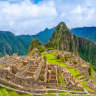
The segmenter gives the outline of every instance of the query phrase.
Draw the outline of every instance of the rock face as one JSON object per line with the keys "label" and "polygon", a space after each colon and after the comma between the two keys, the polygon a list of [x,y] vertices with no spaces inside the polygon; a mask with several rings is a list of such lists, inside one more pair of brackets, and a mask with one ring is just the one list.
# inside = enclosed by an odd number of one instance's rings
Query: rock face
{"label": "rock face", "polygon": [[80,37],[77,36],[73,34],[72,33],[67,27],[64,22],[60,22],[62,23],[59,23],[55,29],[50,40],[47,44],[45,44],[46,47],[50,47],[50,46],[55,49],[67,51],[74,52],[75,54],[79,54],[82,58],[88,62],[92,63],[91,64],[96,66],[96,43],[93,42],[87,39]]}

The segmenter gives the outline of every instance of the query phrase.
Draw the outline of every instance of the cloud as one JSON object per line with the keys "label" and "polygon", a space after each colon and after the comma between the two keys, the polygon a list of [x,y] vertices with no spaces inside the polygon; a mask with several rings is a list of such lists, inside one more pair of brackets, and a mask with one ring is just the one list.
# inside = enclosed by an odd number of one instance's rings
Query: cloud
{"label": "cloud", "polygon": [[74,14],[82,14],[84,10],[85,9],[80,7],[82,6],[78,5],[76,9],[74,11],[73,9],[71,13]]}
{"label": "cloud", "polygon": [[[40,26],[41,27],[41,25],[38,25],[42,23],[43,25],[45,21],[47,24],[47,22],[52,20],[58,15],[56,10],[54,6],[54,2],[53,1],[49,1],[49,2],[45,4],[45,3],[36,4],[32,4],[29,0],[25,0],[25,1],[18,3],[13,4],[8,2],[9,1],[5,2],[1,2],[0,5],[1,7],[0,8],[1,18],[0,18],[2,21],[0,25],[1,29],[3,27],[4,29],[4,26],[7,26],[8,29],[12,31],[15,31],[16,34],[22,34],[24,31],[27,35],[28,33],[30,34],[34,34],[38,31],[39,32],[41,28],[40,28],[36,28]],[[36,32],[36,29],[40,29],[38,30]],[[32,30],[35,29],[34,31]],[[29,26],[31,27],[28,27]]]}
{"label": "cloud", "polygon": [[96,12],[96,8],[95,3],[96,5],[96,0],[80,0],[78,3],[78,0],[38,0],[38,3],[34,3],[34,0],[0,0],[0,30],[7,30],[12,32],[17,35],[22,34],[35,34],[45,29],[46,27],[51,28],[57,25],[59,22],[64,21],[67,25],[70,28],[74,27],[87,26],[96,26],[96,15],[95,17]]}

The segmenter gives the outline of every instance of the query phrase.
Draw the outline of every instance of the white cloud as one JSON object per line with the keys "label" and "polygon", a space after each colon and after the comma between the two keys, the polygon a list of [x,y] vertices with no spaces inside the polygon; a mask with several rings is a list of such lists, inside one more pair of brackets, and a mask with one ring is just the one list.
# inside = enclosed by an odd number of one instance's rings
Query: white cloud
{"label": "white cloud", "polygon": [[[23,31],[24,32],[25,32],[27,33],[25,34],[31,33],[29,34],[34,34],[38,31],[39,33],[40,29],[39,27],[38,30],[36,32],[31,32],[33,31],[32,28],[34,29],[39,26],[41,25],[38,25],[42,22],[43,25],[47,20],[47,22],[54,19],[57,15],[57,12],[54,6],[54,2],[53,1],[49,1],[49,2],[45,4],[46,3],[36,4],[32,4],[29,0],[25,0],[25,1],[18,3],[13,4],[8,2],[9,1],[5,2],[1,2],[0,5],[1,6],[0,11],[2,17],[0,19],[4,21],[3,22],[7,22],[3,24],[5,24],[5,26],[7,26],[9,30],[12,29],[11,31],[16,30],[15,34],[16,32],[20,32],[21,35]],[[1,23],[0,25],[2,25],[2,22]],[[30,32],[27,32],[25,31],[29,31]],[[35,27],[35,28],[34,28],[32,27]],[[31,27],[28,27],[29,26]]]}
{"label": "white cloud", "polygon": [[73,9],[71,13],[76,14],[82,14],[85,9],[83,7],[82,9],[80,5],[79,4],[75,10],[74,11]]}
{"label": "white cloud", "polygon": [[[7,30],[12,32],[16,34],[35,34],[45,29],[46,27],[51,28],[57,25],[60,21],[64,21],[68,26],[69,28],[83,26],[96,26],[96,15],[95,17],[96,12],[96,8],[95,3],[96,5],[96,0],[80,0],[80,2],[77,1],[79,0],[43,0],[37,4],[33,4],[30,0],[6,0],[7,1],[2,0],[1,2],[0,0],[0,30]],[[32,1],[34,0],[31,0]]]}

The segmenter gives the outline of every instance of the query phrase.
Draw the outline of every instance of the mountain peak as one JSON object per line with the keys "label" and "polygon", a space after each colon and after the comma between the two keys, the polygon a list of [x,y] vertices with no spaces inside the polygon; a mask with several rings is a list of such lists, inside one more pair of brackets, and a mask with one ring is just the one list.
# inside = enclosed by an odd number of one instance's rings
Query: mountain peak
{"label": "mountain peak", "polygon": [[55,48],[55,49],[59,49],[62,50],[74,52],[75,48],[74,50],[74,42],[73,35],[70,30],[69,30],[64,22],[60,22],[55,29],[50,40],[51,41]]}
{"label": "mountain peak", "polygon": [[67,27],[65,23],[64,22],[60,22],[58,25],[58,26],[63,27]]}

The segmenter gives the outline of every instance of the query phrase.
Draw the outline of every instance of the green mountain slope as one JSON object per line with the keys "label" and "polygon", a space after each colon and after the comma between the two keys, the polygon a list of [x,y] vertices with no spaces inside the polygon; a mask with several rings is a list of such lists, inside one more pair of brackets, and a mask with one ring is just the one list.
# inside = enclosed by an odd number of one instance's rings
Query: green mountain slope
{"label": "green mountain slope", "polygon": [[55,31],[54,31],[50,40],[47,44],[44,45],[47,47],[51,47],[47,45],[51,44],[49,45],[52,45],[50,46],[56,49],[67,51],[75,52],[76,54],[80,53],[78,54],[85,60],[91,63],[91,64],[96,66],[96,43],[93,42],[87,39],[79,37],[73,34],[72,33],[67,27],[65,24],[66,23],[61,22],[55,29]]}
{"label": "green mountain slope", "polygon": [[19,42],[15,35],[10,32],[2,31],[0,31],[0,57],[5,55],[6,54],[12,55],[14,53],[18,53],[19,55],[23,55],[27,52],[24,51],[26,50],[22,44],[23,43]]}
{"label": "green mountain slope", "polygon": [[78,36],[86,38],[91,40],[95,42],[96,42],[96,27],[82,27],[80,28],[75,28],[71,29],[72,33],[76,34]]}
{"label": "green mountain slope", "polygon": [[37,39],[39,40],[41,44],[45,43],[49,41],[54,29],[55,28],[50,29],[46,28],[45,30],[41,32],[36,35],[22,35],[16,36],[12,33],[7,31],[0,31],[0,57],[1,57],[7,54],[10,55],[12,55],[14,53],[18,53],[20,55],[26,55],[28,51],[31,41],[35,38],[39,38]]}
{"label": "green mountain slope", "polygon": [[62,22],[58,25],[57,26],[54,31],[50,40],[52,42],[55,49],[59,49],[67,51],[74,52],[75,50],[75,45],[73,35],[70,30],[69,30],[65,24],[65,23]]}
{"label": "green mountain slope", "polygon": [[35,48],[36,48],[42,44],[37,40],[39,39],[35,38],[34,38],[31,43],[29,47],[28,54]]}

